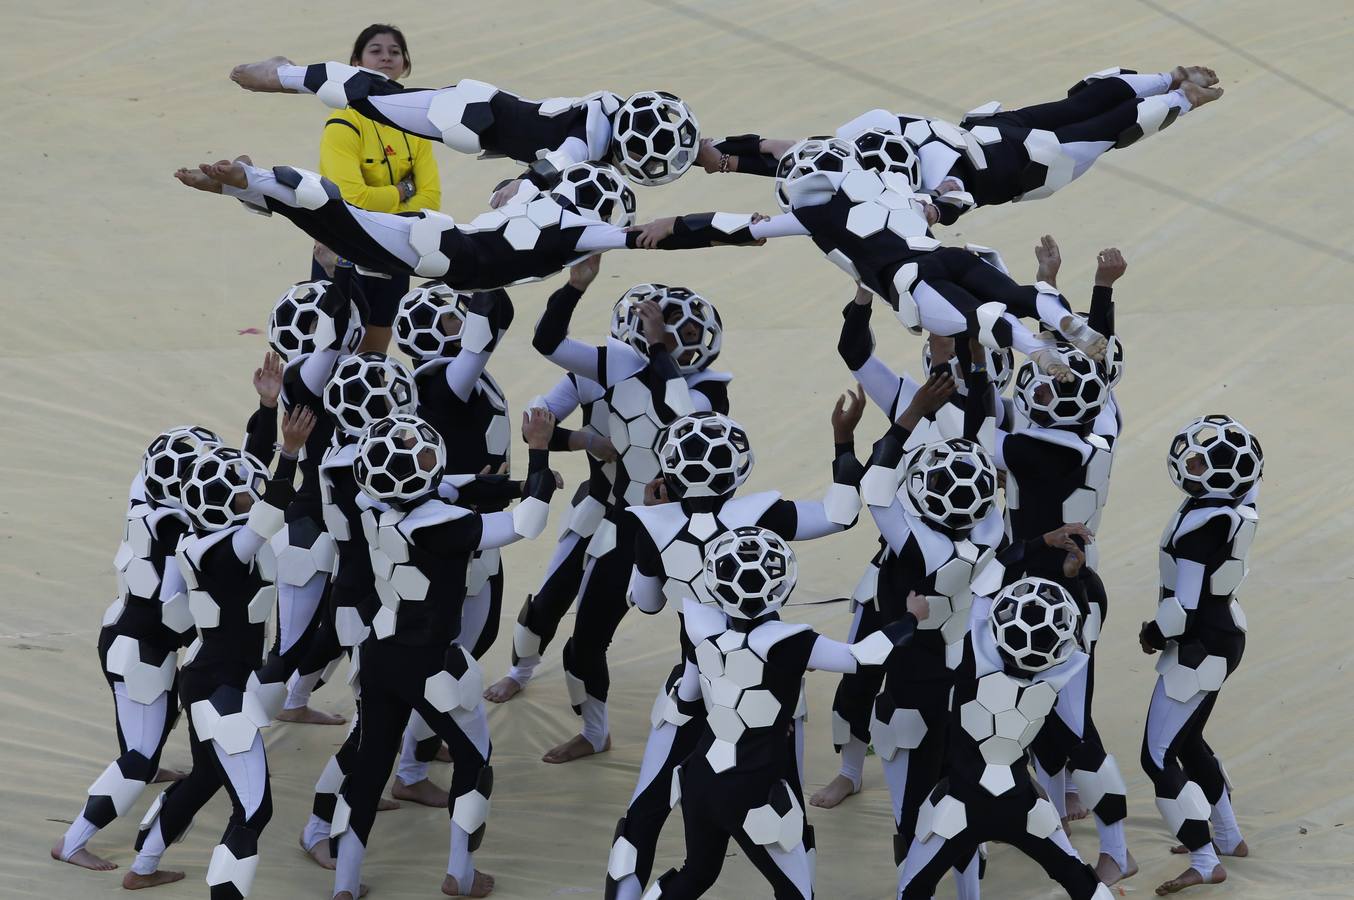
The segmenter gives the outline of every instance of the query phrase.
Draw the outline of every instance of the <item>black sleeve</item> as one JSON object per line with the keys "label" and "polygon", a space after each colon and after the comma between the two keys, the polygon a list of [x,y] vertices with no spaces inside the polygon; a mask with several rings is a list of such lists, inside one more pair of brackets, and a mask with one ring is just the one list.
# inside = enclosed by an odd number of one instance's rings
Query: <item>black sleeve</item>
{"label": "black sleeve", "polygon": [[864,467],[856,455],[854,441],[834,444],[834,456],[832,464],[832,478],[834,483],[858,488],[864,475]]}
{"label": "black sleeve", "polygon": [[863,367],[874,351],[874,340],[870,327],[873,304],[858,304],[853,300],[846,305],[842,312],[843,323],[839,338],[838,349],[839,355],[853,373]]}
{"label": "black sleeve", "polygon": [[1114,314],[1113,291],[1112,287],[1096,285],[1092,290],[1088,322],[1091,328],[1108,337],[1114,334]]}
{"label": "black sleeve", "polygon": [[938,223],[947,226],[954,224],[966,210],[963,206],[957,204],[938,201],[932,205],[935,205],[939,214]]}
{"label": "black sleeve", "polygon": [[301,406],[308,408],[319,417],[326,417],[327,413],[324,408],[322,398],[311,390],[302,376],[302,366],[310,354],[305,354],[294,359],[284,367],[282,394],[286,401],[285,406],[288,410]]}
{"label": "black sleeve", "polygon": [[894,422],[883,436],[874,443],[867,467],[881,466],[892,469],[898,466],[904,456],[904,446],[911,433],[910,429]]}
{"label": "black sleeve", "polygon": [[557,487],[553,473],[549,470],[549,454],[547,450],[537,450],[533,449],[528,451],[528,473],[523,486],[523,496],[536,498],[548,503]]}
{"label": "black sleeve", "polygon": [[290,504],[295,495],[293,481],[297,466],[297,458],[279,454],[273,476],[267,483],[264,492],[264,499],[270,506],[285,510]]}
{"label": "black sleeve", "polygon": [[1227,516],[1217,515],[1198,528],[1175,540],[1172,546],[1173,555],[1178,559],[1193,561],[1206,565],[1216,560],[1222,552],[1228,548],[1231,529],[1231,521]]}
{"label": "black sleeve", "polygon": [[533,347],[544,356],[551,356],[567,336],[572,315],[583,293],[566,282],[551,295],[547,302],[545,310],[537,324],[533,338]]}
{"label": "black sleeve", "polygon": [[777,158],[762,152],[760,148],[761,136],[756,134],[745,134],[725,138],[714,145],[720,152],[736,158],[738,165],[736,173],[771,177],[775,176],[779,161]]}
{"label": "black sleeve", "polygon": [[792,540],[797,531],[798,525],[797,507],[794,501],[779,499],[757,520],[757,526],[768,529],[786,540]]}
{"label": "black sleeve", "polygon": [[647,577],[659,578],[664,576],[661,554],[648,531],[641,527],[636,531],[634,565],[637,571]]}
{"label": "black sleeve", "polygon": [[[712,225],[715,213],[706,212],[678,216],[674,225],[673,233],[658,243],[658,249],[667,250],[700,249],[721,245],[743,245],[754,244],[759,240],[752,235],[750,224],[727,232]],[[627,236],[626,246],[631,249],[638,247],[639,232],[629,232]]]}
{"label": "black sleeve", "polygon": [[277,407],[267,407],[260,402],[258,409],[253,413],[247,422],[243,449],[257,458],[267,466],[272,464],[278,435],[277,421],[278,417]]}
{"label": "black sleeve", "polygon": [[811,657],[813,648],[820,636],[816,631],[809,629],[790,636],[774,644],[769,653],[768,663],[773,664],[778,670],[791,673],[806,671]]}
{"label": "black sleeve", "polygon": [[977,442],[984,424],[989,420],[995,421],[996,413],[995,409],[996,393],[991,387],[988,374],[985,369],[975,371],[970,365],[965,378],[967,394],[964,407],[964,437],[971,441]]}
{"label": "black sleeve", "polygon": [[714,412],[728,415],[730,407],[727,382],[711,380],[699,383],[692,389],[705,395],[708,399]]}
{"label": "black sleeve", "polygon": [[472,293],[468,305],[468,311],[483,317],[488,321],[493,336],[486,348],[487,352],[492,352],[513,322],[515,315],[515,309],[507,292],[501,288],[488,291],[477,291]]}
{"label": "black sleeve", "polygon": [[483,518],[477,514],[471,514],[451,521],[419,530],[415,533],[418,546],[435,554],[464,554],[472,552],[478,548],[483,534]]}
{"label": "black sleeve", "polygon": [[556,424],[551,436],[548,449],[552,452],[566,452],[571,450],[570,441],[575,431]]}
{"label": "black sleeve", "polygon": [[519,480],[514,480],[505,475],[481,475],[457,489],[457,498],[455,502],[459,505],[478,508],[493,506],[503,507],[522,496],[523,482]]}

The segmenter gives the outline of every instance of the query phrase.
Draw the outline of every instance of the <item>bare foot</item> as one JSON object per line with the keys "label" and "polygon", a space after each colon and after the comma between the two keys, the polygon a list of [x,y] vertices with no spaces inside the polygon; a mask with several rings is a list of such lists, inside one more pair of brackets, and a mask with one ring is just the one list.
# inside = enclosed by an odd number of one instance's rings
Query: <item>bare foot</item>
{"label": "bare foot", "polygon": [[1217,84],[1219,79],[1215,71],[1210,68],[1201,66],[1177,66],[1172,72],[1172,89],[1179,87],[1184,83],[1191,83],[1203,87],[1211,87]]}
{"label": "bare foot", "polygon": [[1195,108],[1218,99],[1223,95],[1224,91],[1219,87],[1203,87],[1191,82],[1184,82],[1180,88],[1193,108]]}
{"label": "bare foot", "polygon": [[1179,876],[1163,883],[1156,888],[1155,894],[1162,896],[1178,892],[1188,887],[1207,884],[1219,884],[1225,881],[1227,876],[1224,868],[1219,864],[1213,870],[1211,874],[1206,878],[1193,868],[1188,868]]}
{"label": "bare foot", "polygon": [[810,805],[825,809],[835,808],[847,798],[859,792],[860,787],[845,775],[838,774],[825,786],[813,794],[810,799]]}
{"label": "bare foot", "polygon": [[174,172],[174,177],[188,187],[207,192],[222,193],[222,184],[202,171],[196,169],[180,168]]}
{"label": "bare foot", "polygon": [[159,768],[151,783],[157,783],[174,782],[182,780],[186,777],[186,773],[179,770],[164,768]]}
{"label": "bare foot", "polygon": [[276,56],[254,63],[237,65],[231,70],[230,79],[246,90],[257,92],[284,92],[278,74],[279,66],[292,64],[290,60],[282,56]]}
{"label": "bare foot", "polygon": [[1138,866],[1132,854],[1126,852],[1127,869],[1121,870],[1114,858],[1108,854],[1101,853],[1095,867],[1097,878],[1105,885],[1113,885],[1136,874],[1138,870]]}
{"label": "bare foot", "polygon": [[1064,822],[1084,820],[1089,814],[1089,810],[1084,806],[1080,800],[1079,794],[1075,793],[1065,793],[1065,803],[1066,815]]}
{"label": "bare foot", "polygon": [[493,890],[495,885],[495,880],[493,876],[476,870],[474,874],[472,886],[468,892],[462,892],[456,878],[448,874],[441,887],[442,893],[449,896],[466,896],[474,898],[480,898],[488,896]]}
{"label": "bare foot", "polygon": [[407,785],[396,779],[391,787],[391,795],[398,800],[407,800],[422,805],[435,808],[446,808],[448,804],[448,790],[440,787],[427,778],[411,784]]}
{"label": "bare foot", "polygon": [[62,858],[64,839],[58,839],[51,849],[51,857],[55,860],[68,863],[96,871],[109,871],[117,868],[116,864],[106,859],[97,856],[83,848],[75,852],[67,859]]}
{"label": "bare foot", "polygon": [[483,698],[491,702],[500,703],[510,700],[524,689],[524,685],[509,676],[505,676],[484,691]]}
{"label": "bare foot", "polygon": [[168,884],[182,880],[186,876],[180,871],[168,871],[158,870],[146,875],[141,875],[130,871],[124,875],[122,883],[123,888],[129,890],[136,890]]}
{"label": "bare foot", "polygon": [[[1225,851],[1213,842],[1213,847],[1216,854],[1220,856],[1243,858],[1249,855],[1248,847],[1243,839],[1230,851]],[[1169,850],[1173,854],[1182,855],[1187,854],[1191,851],[1183,845],[1176,845]]]}
{"label": "bare foot", "polygon": [[1039,369],[1058,381],[1063,382],[1070,382],[1074,380],[1074,375],[1062,354],[1053,348],[1042,348],[1033,352],[1030,357]]}
{"label": "bare foot", "polygon": [[402,808],[401,804],[397,801],[383,796],[378,800],[377,811],[388,811]]}
{"label": "bare foot", "polygon": [[299,841],[301,849],[317,864],[321,867],[328,870],[335,870],[336,862],[330,851],[330,841],[326,839],[320,840],[312,847],[307,849],[304,843],[304,836]]}
{"label": "bare foot", "polygon": [[326,725],[340,725],[345,724],[346,720],[343,716],[325,713],[306,706],[290,709],[283,709],[277,716],[277,721],[305,724]]}
{"label": "bare foot", "polygon": [[445,743],[441,743],[438,748],[434,758],[435,762],[448,763],[452,761],[450,752],[448,747]]}
{"label": "bare foot", "polygon": [[247,156],[241,156],[233,160],[220,160],[215,163],[199,165],[199,170],[223,185],[243,189],[248,185],[247,178],[241,163],[252,164]]}
{"label": "bare foot", "polygon": [[611,741],[608,735],[603,746],[600,751],[594,749],[592,743],[580,734],[548,751],[542,758],[545,763],[558,764],[572,761],[601,752],[605,752],[611,750]]}

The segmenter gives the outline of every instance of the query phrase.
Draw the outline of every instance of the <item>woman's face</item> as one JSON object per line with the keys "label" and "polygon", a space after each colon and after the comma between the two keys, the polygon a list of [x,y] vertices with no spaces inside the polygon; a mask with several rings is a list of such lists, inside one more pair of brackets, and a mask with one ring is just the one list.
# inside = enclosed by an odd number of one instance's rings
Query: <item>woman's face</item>
{"label": "woman's face", "polygon": [[398,79],[404,75],[406,64],[404,53],[394,35],[390,33],[381,33],[371,38],[364,47],[358,64],[363,67],[375,70],[392,79]]}

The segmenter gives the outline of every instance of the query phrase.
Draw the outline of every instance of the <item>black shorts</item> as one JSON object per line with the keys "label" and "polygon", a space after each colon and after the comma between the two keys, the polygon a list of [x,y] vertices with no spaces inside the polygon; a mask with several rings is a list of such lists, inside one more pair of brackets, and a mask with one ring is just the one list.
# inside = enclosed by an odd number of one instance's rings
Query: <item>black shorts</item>
{"label": "black shorts", "polygon": [[[390,328],[397,313],[400,299],[410,290],[410,277],[403,275],[395,275],[385,278],[355,273],[351,283],[362,295],[358,307],[365,307],[367,315],[363,325]],[[318,263],[312,260],[311,280],[322,280],[328,277]]]}

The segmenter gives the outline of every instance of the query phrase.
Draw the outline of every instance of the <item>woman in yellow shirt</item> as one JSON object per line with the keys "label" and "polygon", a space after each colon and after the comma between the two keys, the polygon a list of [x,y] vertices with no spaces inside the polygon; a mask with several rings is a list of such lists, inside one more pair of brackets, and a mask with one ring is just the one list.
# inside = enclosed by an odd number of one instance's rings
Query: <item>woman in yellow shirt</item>
{"label": "woman in yellow shirt", "polygon": [[[336,183],[347,202],[368,210],[391,213],[440,208],[439,172],[428,140],[379,124],[349,108],[334,111],[326,123],[320,151],[320,173]],[[358,351],[387,351],[391,336],[391,328],[400,299],[409,289],[409,277],[356,274],[353,280],[367,305],[366,334]],[[390,24],[372,24],[357,36],[349,63],[373,69],[396,81],[411,73],[412,63],[404,33]],[[325,278],[323,272],[312,269],[312,278]]]}

